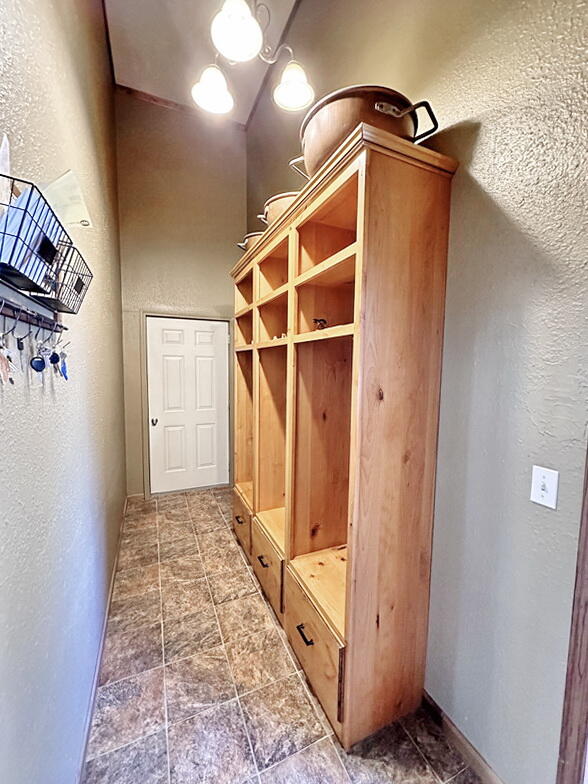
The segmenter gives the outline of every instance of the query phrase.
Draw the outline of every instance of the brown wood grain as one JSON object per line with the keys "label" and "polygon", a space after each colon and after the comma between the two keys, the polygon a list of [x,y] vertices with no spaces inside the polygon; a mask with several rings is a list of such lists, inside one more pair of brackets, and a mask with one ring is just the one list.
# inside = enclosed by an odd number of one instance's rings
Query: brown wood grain
{"label": "brown wood grain", "polygon": [[586,463],[577,565],[566,683],[559,756],[557,784],[583,784],[588,748],[588,508],[588,457]]}

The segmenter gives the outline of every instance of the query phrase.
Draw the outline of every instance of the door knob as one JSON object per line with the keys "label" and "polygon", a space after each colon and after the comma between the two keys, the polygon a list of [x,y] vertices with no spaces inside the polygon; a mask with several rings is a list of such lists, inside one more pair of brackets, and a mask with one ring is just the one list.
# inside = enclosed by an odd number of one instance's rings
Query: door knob
{"label": "door knob", "polygon": [[156,418],[152,418],[151,421],[152,426],[156,426],[158,423],[158,419]]}

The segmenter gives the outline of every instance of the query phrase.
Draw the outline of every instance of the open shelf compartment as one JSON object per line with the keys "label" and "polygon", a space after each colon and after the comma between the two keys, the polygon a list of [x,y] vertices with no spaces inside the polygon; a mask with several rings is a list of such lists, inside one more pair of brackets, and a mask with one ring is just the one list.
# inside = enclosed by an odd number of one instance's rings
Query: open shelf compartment
{"label": "open shelf compartment", "polygon": [[285,550],[285,505],[286,403],[287,346],[278,346],[259,350],[259,450],[257,510],[258,519],[282,554]]}
{"label": "open shelf compartment", "polygon": [[349,475],[353,336],[348,336],[296,344],[296,382],[292,527],[290,542],[292,558],[347,543],[349,492]]}
{"label": "open shelf compartment", "polygon": [[247,307],[252,305],[253,299],[253,272],[251,268],[239,281],[236,282],[235,289],[235,312],[238,313]]}
{"label": "open shelf compartment", "polygon": [[288,282],[288,240],[286,237],[281,243],[259,262],[258,291],[257,293],[258,299],[262,299]]}
{"label": "open shelf compartment", "polygon": [[358,177],[357,173],[352,176],[319,207],[307,220],[298,227],[299,249],[297,274],[301,274],[327,259],[355,242],[357,237],[358,189]]}
{"label": "open shelf compartment", "polygon": [[253,340],[253,312],[249,311],[235,319],[235,345],[238,347],[252,344]]}
{"label": "open shelf compartment", "polygon": [[324,328],[354,323],[356,245],[354,244],[324,262],[316,268],[316,273],[310,277],[305,276],[296,285],[297,298],[296,319],[296,333],[301,334]]}
{"label": "open shelf compartment", "polygon": [[237,353],[235,363],[235,404],[236,408],[235,427],[235,439],[234,443],[235,455],[234,468],[235,484],[252,509],[253,503],[253,478],[254,470],[253,447],[253,359],[251,351]]}
{"label": "open shelf compartment", "polygon": [[288,292],[286,292],[267,303],[259,306],[258,310],[259,318],[259,324],[258,341],[261,343],[282,337],[287,334],[288,328]]}

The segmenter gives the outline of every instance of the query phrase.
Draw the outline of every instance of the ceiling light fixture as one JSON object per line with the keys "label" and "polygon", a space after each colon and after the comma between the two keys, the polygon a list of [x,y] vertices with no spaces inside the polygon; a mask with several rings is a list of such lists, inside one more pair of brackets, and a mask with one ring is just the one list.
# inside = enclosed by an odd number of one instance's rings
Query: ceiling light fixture
{"label": "ceiling light fixture", "polygon": [[225,0],[221,9],[214,18],[211,25],[211,36],[214,46],[221,55],[231,62],[240,63],[249,61],[257,57],[263,47],[263,31],[258,21],[254,16],[246,0]]}
{"label": "ceiling light fixture", "polygon": [[192,96],[197,105],[209,112],[216,114],[225,114],[231,111],[234,105],[233,97],[230,93],[226,79],[221,69],[214,65],[208,65],[201,74],[200,80],[192,87]]}
{"label": "ceiling light fixture", "polygon": [[314,98],[314,90],[308,81],[306,73],[300,64],[294,60],[290,60],[284,69],[280,81],[273,91],[273,97],[276,104],[281,108],[287,111],[299,111],[309,106],[312,102]]}
{"label": "ceiling light fixture", "polygon": [[[264,44],[264,35],[270,24],[271,12],[265,3],[251,0],[251,4],[245,0],[225,0],[211,23],[211,37],[218,54],[224,57],[230,66],[253,60],[256,56],[269,66],[275,64],[283,52],[287,52],[290,58],[273,93],[274,102],[282,109],[292,112],[306,108],[314,100],[314,91],[302,66],[295,60],[292,48],[286,44],[282,44],[274,50],[268,44]],[[208,66],[192,89],[193,100],[204,110],[218,114],[227,113],[233,108],[234,102],[225,78],[217,64]],[[262,11],[266,17],[263,27],[259,18]]]}

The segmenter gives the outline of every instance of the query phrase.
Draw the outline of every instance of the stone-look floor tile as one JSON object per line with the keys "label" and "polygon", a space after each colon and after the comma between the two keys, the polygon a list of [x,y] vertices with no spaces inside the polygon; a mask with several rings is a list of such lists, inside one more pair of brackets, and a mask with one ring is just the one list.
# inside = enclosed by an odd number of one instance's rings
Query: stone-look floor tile
{"label": "stone-look floor tile", "polygon": [[161,563],[166,560],[195,555],[199,555],[199,551],[195,536],[191,535],[192,536],[170,542],[160,542],[159,553]]}
{"label": "stone-look floor tile", "polygon": [[256,632],[275,628],[264,601],[258,594],[218,605],[217,610],[224,641],[228,642]]}
{"label": "stone-look floor tile", "polygon": [[117,600],[123,599],[150,591],[159,589],[159,568],[157,563],[146,567],[137,567],[118,571],[116,575],[115,580],[112,599]]}
{"label": "stone-look floor tile", "polygon": [[[224,528],[198,537],[204,567],[207,574],[214,574],[219,572],[237,570],[241,568],[244,562],[240,553],[240,549],[235,540],[232,539],[232,534],[228,529]],[[214,543],[212,539],[206,539],[212,537],[220,533],[225,535],[219,542]]]}
{"label": "stone-look floor tile", "polygon": [[401,724],[415,742],[426,759],[443,782],[455,775],[466,767],[466,764],[461,756],[448,742],[440,725],[436,723],[429,713],[422,708],[409,716],[402,719]]}
{"label": "stone-look floor tile", "polygon": [[181,660],[166,666],[166,691],[169,722],[174,723],[190,717],[217,704],[227,701],[235,697],[235,690],[223,647],[219,646],[186,659]]}
{"label": "stone-look floor tile", "polygon": [[133,531],[139,531],[143,530],[148,531],[152,531],[156,533],[157,529],[157,516],[156,512],[145,514],[138,514],[125,517],[123,529],[126,533]]}
{"label": "stone-look floor tile", "polygon": [[189,581],[180,581],[162,582],[162,593],[163,613],[165,620],[204,611],[212,606],[212,601],[206,578],[200,578]]}
{"label": "stone-look floor tile", "polygon": [[157,563],[158,559],[158,548],[157,543],[151,544],[139,544],[121,543],[118,559],[117,567],[119,570],[128,569],[135,567],[142,567]]}
{"label": "stone-look floor tile", "polygon": [[152,545],[157,543],[158,538],[156,525],[148,525],[150,526],[138,527],[124,528],[121,537],[121,546],[123,546]]}
{"label": "stone-look floor tile", "polygon": [[298,674],[310,700],[321,723],[327,734],[332,735],[333,731],[332,727],[319,701],[315,695],[309,682],[303,670],[299,670]]}
{"label": "stone-look floor tile", "polygon": [[471,768],[467,768],[450,780],[450,784],[482,784],[481,780]]}
{"label": "stone-look floor tile", "polygon": [[240,784],[255,776],[255,769],[240,710],[236,701],[232,701],[208,710],[169,728],[169,751],[171,778],[171,784]]}
{"label": "stone-look floor tile", "polygon": [[128,516],[136,514],[141,514],[156,512],[156,504],[155,500],[146,501],[142,496],[132,496],[127,498],[127,503],[125,512],[125,516]]}
{"label": "stone-look floor tile", "polygon": [[204,570],[200,555],[192,555],[170,560],[166,560],[161,563],[160,568],[161,578],[162,582],[168,582],[178,581],[176,582],[190,581],[204,576]]}
{"label": "stone-look floor tile", "polygon": [[220,645],[222,641],[214,610],[211,604],[209,609],[180,617],[164,619],[164,643],[165,659],[167,663],[179,658],[183,658],[204,650]]}
{"label": "stone-look floor tile", "polygon": [[189,522],[191,518],[187,504],[171,507],[158,512],[157,517],[158,525],[163,525],[175,522]]}
{"label": "stone-look floor tile", "polygon": [[224,526],[206,533],[198,535],[198,542],[202,553],[209,551],[216,551],[220,547],[232,549],[233,545],[238,546],[237,541],[231,530]]}
{"label": "stone-look floor tile", "polygon": [[88,760],[120,747],[147,735],[154,733],[162,727],[165,719],[163,677],[163,667],[115,683],[100,687],[97,691],[96,701],[88,749]]}
{"label": "stone-look floor tile", "polygon": [[201,517],[193,514],[191,518],[194,531],[198,536],[215,530],[226,528],[226,523],[219,511],[212,514]]}
{"label": "stone-look floor tile", "polygon": [[159,731],[126,746],[93,759],[86,764],[83,784],[146,784],[168,784],[168,774],[167,749],[165,731]]}
{"label": "stone-look floor tile", "polygon": [[247,569],[244,565],[242,567],[233,571],[213,574],[209,577],[209,581],[213,599],[215,604],[220,604],[256,593],[257,589]]}
{"label": "stone-look floor tile", "polygon": [[212,507],[215,501],[212,491],[208,490],[201,490],[199,491],[188,491],[186,494],[187,503],[191,510],[199,511],[208,509]]}
{"label": "stone-look floor tile", "polygon": [[161,621],[149,625],[126,631],[118,631],[107,626],[107,631],[100,669],[99,682],[102,685],[134,675],[161,665],[163,660],[161,626]]}
{"label": "stone-look floor tile", "polygon": [[281,761],[324,736],[324,732],[297,674],[245,695],[240,699],[253,751],[259,770],[263,770]]}
{"label": "stone-look floor tile", "polygon": [[285,760],[261,775],[261,784],[349,784],[349,779],[330,739],[322,739]]}
{"label": "stone-look floor tile", "polygon": [[121,599],[113,598],[110,605],[108,625],[110,631],[124,632],[157,622],[161,616],[161,599],[159,590],[153,590],[146,593]]}
{"label": "stone-look floor tile", "polygon": [[438,779],[418,752],[413,743],[399,723],[387,727],[354,746],[350,751],[346,752],[339,746],[338,751],[353,784],[379,784],[390,781],[396,784],[438,784]]}
{"label": "stone-look floor tile", "polygon": [[172,542],[176,540],[188,538],[194,536],[192,525],[189,520],[183,520],[185,521],[171,522],[167,521],[158,523],[158,534],[159,542],[162,543]]}
{"label": "stone-look floor tile", "polygon": [[157,511],[160,512],[173,509],[182,509],[187,506],[187,501],[185,493],[175,493],[173,494],[168,494],[157,496],[156,500],[157,502]]}
{"label": "stone-look floor tile", "polygon": [[239,694],[259,688],[294,672],[294,667],[276,629],[269,629],[226,643],[227,654],[237,689]]}

